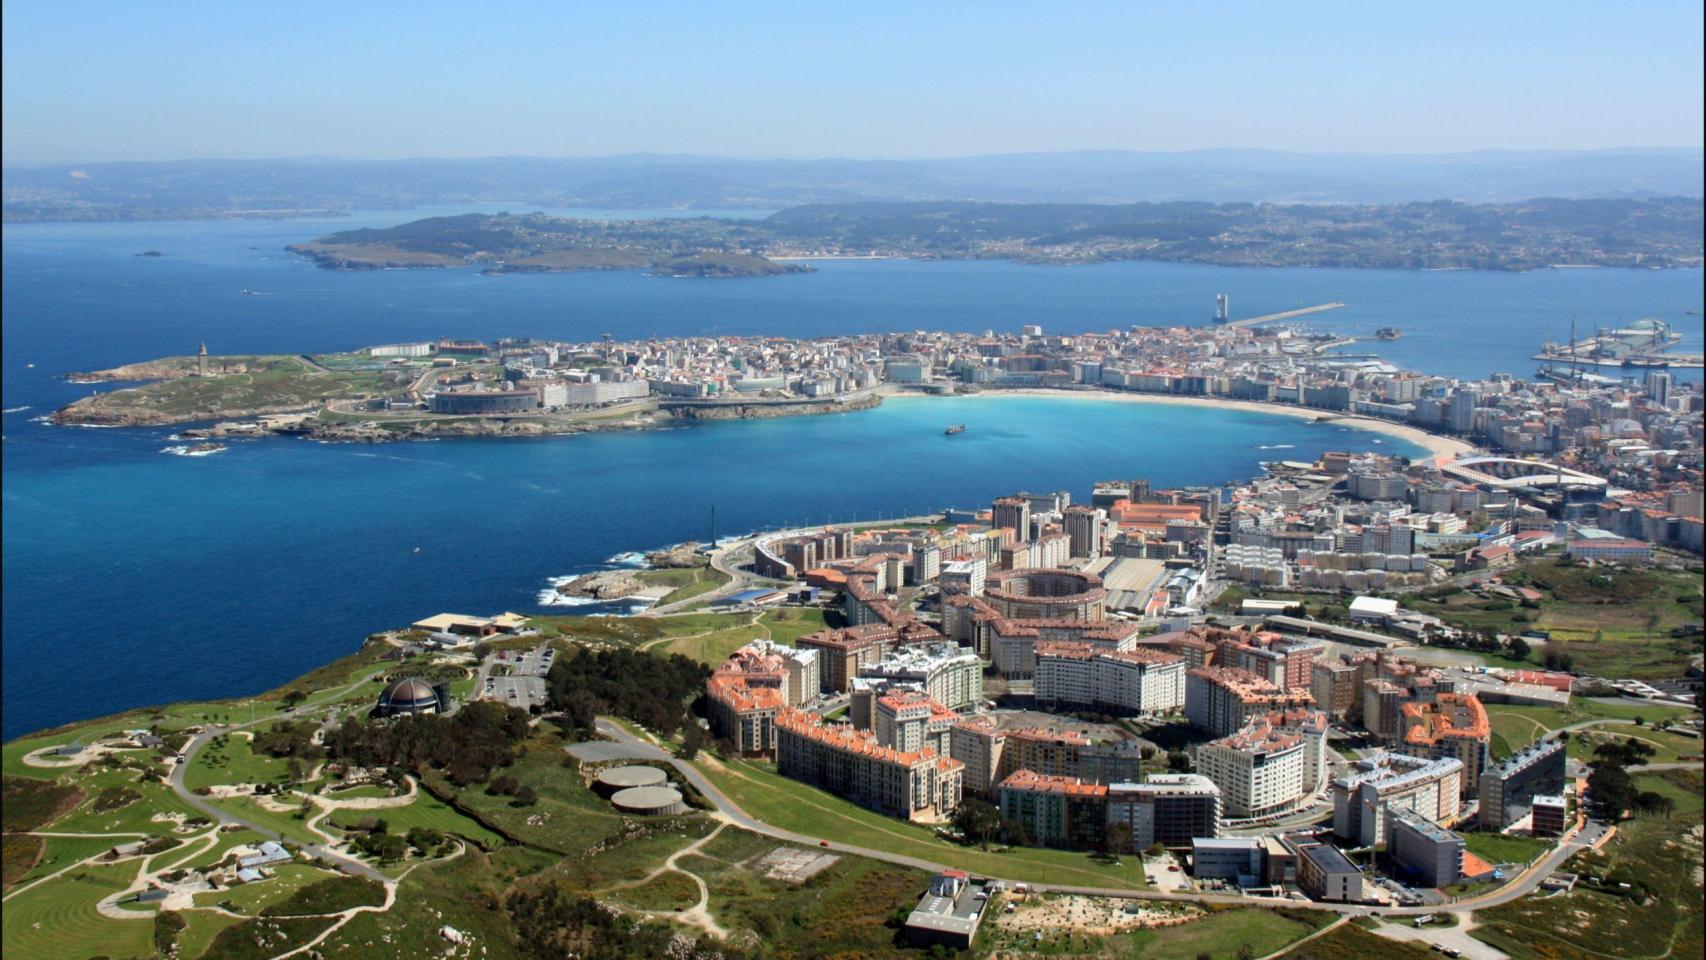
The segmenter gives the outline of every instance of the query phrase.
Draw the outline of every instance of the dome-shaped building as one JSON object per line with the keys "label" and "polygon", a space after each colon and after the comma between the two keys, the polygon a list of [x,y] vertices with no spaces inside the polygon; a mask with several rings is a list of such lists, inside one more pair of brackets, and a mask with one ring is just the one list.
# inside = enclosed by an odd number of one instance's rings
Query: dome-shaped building
{"label": "dome-shaped building", "polygon": [[402,678],[389,683],[380,695],[376,713],[382,717],[412,714],[439,713],[443,706],[439,694],[424,680],[417,678]]}

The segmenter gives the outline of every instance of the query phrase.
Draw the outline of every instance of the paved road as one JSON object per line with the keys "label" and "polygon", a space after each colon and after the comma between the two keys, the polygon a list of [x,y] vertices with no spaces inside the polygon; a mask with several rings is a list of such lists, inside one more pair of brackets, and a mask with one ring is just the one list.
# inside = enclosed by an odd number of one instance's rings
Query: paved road
{"label": "paved road", "polygon": [[[1021,876],[996,878],[1011,883],[1026,883],[1036,891],[1149,900],[1166,900],[1229,905],[1307,906],[1353,916],[1377,913],[1382,916],[1400,916],[1481,909],[1504,904],[1525,896],[1567,859],[1597,837],[1603,828],[1592,824],[1578,838],[1553,849],[1522,874],[1486,895],[1462,900],[1443,906],[1385,907],[1377,905],[1307,902],[1289,899],[1194,893],[1175,893],[1037,883]],[[792,832],[752,818],[711,783],[692,765],[653,744],[634,736],[605,718],[597,719],[598,732],[634,750],[638,757],[669,764],[689,783],[699,790],[727,820],[745,829],[786,842],[821,848],[935,872],[950,868],[947,864]]]}
{"label": "paved road", "polygon": [[[197,752],[216,736],[249,727],[285,719],[297,719],[314,712],[315,707],[301,706],[271,717],[216,729],[209,729],[193,737],[181,752],[184,762],[175,764],[168,778],[168,783],[179,798],[196,810],[220,824],[237,824],[283,842],[289,841],[311,857],[325,859],[345,872],[385,883],[390,881],[383,873],[359,860],[331,850],[319,844],[307,844],[285,837],[271,828],[247,819],[211,803],[185,786],[184,777]],[[346,689],[353,689],[370,680],[374,674],[368,674]]]}

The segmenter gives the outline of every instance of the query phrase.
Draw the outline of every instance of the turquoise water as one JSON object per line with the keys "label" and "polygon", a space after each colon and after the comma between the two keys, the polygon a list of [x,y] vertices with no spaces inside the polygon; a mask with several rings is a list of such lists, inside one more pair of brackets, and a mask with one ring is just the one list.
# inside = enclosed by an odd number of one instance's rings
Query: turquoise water
{"label": "turquoise water", "polygon": [[[1442,373],[1527,372],[1526,356],[1542,338],[1564,336],[1572,312],[1584,326],[1700,308],[1699,273],[1559,271],[1524,275],[1225,269],[1151,263],[1044,269],[1001,263],[828,262],[813,274],[744,281],[683,281],[620,273],[483,277],[472,271],[340,273],[315,270],[278,248],[331,229],[414,216],[377,213],[336,221],[6,226],[4,233],[4,735],[180,697],[234,696],[267,688],[353,648],[363,634],[439,611],[529,610],[550,577],[594,569],[616,554],[705,536],[713,503],[723,532],[975,506],[1018,488],[1069,489],[1082,498],[1096,479],[1145,475],[1159,485],[1212,484],[1251,476],[1261,459],[1309,459],[1328,448],[1408,450],[1394,441],[1295,419],[1230,411],[1058,398],[908,399],[856,414],[691,426],[664,431],[536,440],[429,442],[358,448],[281,439],[232,444],[227,452],[199,459],[161,455],[169,430],[56,429],[30,419],[88,392],[57,375],[190,350],[204,339],[216,353],[321,351],[419,337],[529,335],[581,339],[712,332],[812,336],[859,330],[1015,328],[1035,321],[1056,332],[1204,320],[1215,292],[1229,292],[1239,316],[1340,299],[1354,305],[1319,322],[1336,327],[1399,325],[1411,335],[1383,348],[1397,360]],[[942,437],[949,422],[968,423],[965,436]]]}

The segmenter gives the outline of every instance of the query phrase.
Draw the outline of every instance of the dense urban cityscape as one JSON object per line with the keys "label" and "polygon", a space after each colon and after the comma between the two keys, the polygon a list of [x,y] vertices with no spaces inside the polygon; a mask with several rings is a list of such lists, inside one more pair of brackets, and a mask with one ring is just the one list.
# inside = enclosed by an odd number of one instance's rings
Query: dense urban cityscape
{"label": "dense urban cityscape", "polygon": [[[849,854],[934,870],[928,889],[899,927],[899,942],[941,949],[1012,942],[1015,920],[1065,895],[1091,903],[1308,904],[1344,919],[1386,912],[1416,926],[1584,882],[1568,865],[1610,843],[1624,814],[1671,810],[1674,799],[1633,785],[1628,768],[1664,771],[1650,740],[1616,737],[1615,725],[1652,716],[1684,767],[1699,759],[1700,620],[1669,627],[1685,657],[1623,676],[1602,635],[1531,627],[1568,580],[1593,586],[1654,571],[1697,580],[1702,549],[1702,390],[1673,378],[1670,328],[1650,320],[1549,350],[1585,360],[1544,366],[1541,377],[1460,381],[1403,370],[1337,336],[1298,325],[1337,303],[1238,322],[1222,295],[1209,325],[1084,334],[927,332],[821,339],[702,337],[637,342],[441,339],[302,358],[191,356],[78,376],[152,382],[70,404],[58,422],[171,423],[244,416],[182,431],[199,453],[266,432],[367,440],[475,423],[500,436],[531,422],[559,431],[856,411],[901,394],[1080,394],[1244,406],[1384,433],[1424,454],[1330,451],[1311,462],[1271,459],[1258,477],[1224,485],[1161,490],[1142,477],[1109,479],[1086,491],[1021,492],[932,516],[717,539],[650,554],[646,569],[564,578],[554,595],[632,602],[665,633],[639,646],[687,650],[704,680],[693,710],[571,693],[557,673],[609,647],[572,618],[440,615],[370,640],[388,681],[368,722],[469,715],[482,702],[555,722],[588,784],[624,818],[681,817],[703,807],[783,841],[802,837],[736,800],[743,768],[926,830],[943,845],[930,858],[829,833],[796,869]],[[105,899],[191,903],[226,884],[263,883],[293,857],[292,835],[243,814],[288,809],[269,794],[299,793],[306,855],[385,884],[384,865],[431,854],[384,846],[384,830],[337,828],[339,810],[392,807],[397,787],[362,802],[375,776],[418,790],[406,767],[328,762],[311,790],[296,759],[281,782],[184,787],[198,748],[253,724],[196,724],[175,735],[158,722],[92,742],[52,743],[20,757],[33,767],[80,766],[97,750],[157,749],[176,793],[216,821],[274,836],[228,869],[164,872]],[[275,756],[351,757],[360,684],[333,692],[317,724],[284,719],[250,739]],[[967,861],[950,851],[1050,850],[1094,858],[1111,876],[1072,884],[1016,861]],[[434,796],[467,811],[462,782],[489,780],[487,795],[542,788],[448,762]],[[255,373],[290,359],[325,400],[294,410],[289,379],[270,397],[249,389]],[[709,618],[717,647],[683,647],[670,628]],[[1142,929],[1150,908],[1113,909],[1107,930]],[[326,695],[298,690],[276,705],[288,719]],[[1485,943],[1442,931],[1438,951],[1479,951]],[[441,935],[453,951],[473,935],[448,924]],[[255,796],[242,811],[197,798]],[[1528,713],[1587,719],[1552,729]],[[1619,359],[1631,366],[1619,377],[1587,372]],[[1514,610],[1504,630],[1487,625],[1491,610]],[[969,427],[947,424],[944,444]]]}
{"label": "dense urban cityscape", "polygon": [[1706,147],[1706,9],[1699,2],[1435,4],[746,4],[68,4],[0,2],[0,478],[4,503],[0,750],[0,958],[39,960],[1664,960],[1706,956]]}

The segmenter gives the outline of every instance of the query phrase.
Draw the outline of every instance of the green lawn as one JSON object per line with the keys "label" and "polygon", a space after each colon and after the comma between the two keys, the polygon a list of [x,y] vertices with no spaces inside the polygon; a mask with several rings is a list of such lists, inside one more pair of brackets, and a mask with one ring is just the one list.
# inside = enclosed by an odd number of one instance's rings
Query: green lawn
{"label": "green lawn", "polygon": [[1525,864],[1551,848],[1552,844],[1546,840],[1488,832],[1466,832],[1461,834],[1469,852],[1494,865],[1509,863]]}
{"label": "green lawn", "polygon": [[252,797],[232,797],[220,799],[210,799],[209,802],[233,814],[273,832],[300,843],[319,843],[324,842],[305,827],[305,819],[299,819],[295,812],[279,812],[264,808]]}
{"label": "green lawn", "polygon": [[1414,960],[1439,956],[1418,943],[1391,940],[1352,924],[1345,924],[1324,935],[1283,954],[1280,960],[1364,960],[1373,956],[1389,960]]}
{"label": "green lawn", "polygon": [[136,863],[84,867],[23,892],[4,903],[4,923],[0,925],[0,952],[9,958],[86,958],[100,955],[124,957],[152,955],[152,915],[139,913],[136,920],[111,920],[94,910],[98,900],[128,887],[136,872]]}
{"label": "green lawn", "polygon": [[658,601],[659,605],[676,603],[711,592],[727,584],[730,580],[727,575],[708,566],[686,568],[673,568],[640,571],[635,575],[648,586],[669,586],[675,589]]}
{"label": "green lawn", "polygon": [[[1699,573],[1678,573],[1655,568],[1617,570],[1591,569],[1547,557],[1527,561],[1502,576],[1507,583],[1536,589],[1544,596],[1536,608],[1527,608],[1505,598],[1480,598],[1466,591],[1412,596],[1405,605],[1440,618],[1449,624],[1474,630],[1513,634],[1536,628],[1551,633],[1550,647],[1573,658],[1575,671],[1600,675],[1650,679],[1673,677],[1700,648],[1698,640],[1676,640],[1669,636],[1671,629],[1703,618]],[[1538,653],[1529,659],[1540,662]]]}
{"label": "green lawn", "polygon": [[190,960],[201,957],[216,936],[223,930],[242,921],[238,918],[203,910],[189,910],[179,912],[186,922],[186,927],[178,936],[178,956]]}
{"label": "green lawn", "polygon": [[[234,830],[221,830],[215,843],[210,847],[203,843],[187,846],[191,850],[188,854],[172,851],[153,864],[157,870],[169,867],[187,869],[202,869],[218,863],[236,846],[255,846],[271,838],[252,830],[243,828]],[[171,859],[175,854],[177,859]]]}
{"label": "green lawn", "polygon": [[184,777],[185,786],[192,791],[204,787],[226,784],[259,783],[285,783],[288,778],[288,761],[255,752],[248,737],[227,736],[210,742],[200,750],[188,765]]}
{"label": "green lawn", "polygon": [[706,759],[695,764],[708,779],[750,815],[772,825],[804,834],[920,858],[1002,878],[1048,883],[1141,889],[1147,886],[1139,857],[1129,857],[1119,866],[1098,862],[1085,853],[1033,848],[1013,848],[1000,852],[988,852],[938,839],[930,828],[881,815],[775,773],[773,767],[740,761],[723,761],[717,769]]}
{"label": "green lawn", "polygon": [[196,906],[213,906],[228,902],[234,906],[236,912],[252,915],[258,914],[265,908],[285,901],[295,892],[312,883],[339,875],[334,872],[320,869],[304,863],[284,863],[268,867],[274,874],[273,878],[219,890],[195,894],[193,899]]}
{"label": "green lawn", "polygon": [[421,790],[414,801],[405,806],[370,810],[341,810],[333,812],[323,822],[342,829],[347,829],[360,820],[368,816],[385,819],[390,833],[401,835],[416,827],[423,827],[462,837],[492,847],[504,842],[501,836]]}
{"label": "green lawn", "polygon": [[797,885],[765,877],[755,862],[779,847],[791,847],[766,837],[729,827],[706,844],[697,855],[681,858],[679,865],[702,879],[708,888],[710,914],[734,932],[733,944],[748,949],[749,955],[780,958],[817,957],[875,958],[901,956],[893,941],[895,931],[886,924],[898,909],[910,909],[927,887],[929,876],[926,872],[856,857],[843,857],[805,883]]}
{"label": "green lawn", "polygon": [[1702,742],[1699,738],[1641,727],[1618,724],[1578,732],[1573,735],[1568,750],[1570,756],[1585,760],[1592,757],[1595,746],[1606,741],[1619,741],[1630,738],[1646,743],[1654,749],[1654,754],[1648,762],[1657,763],[1679,762],[1684,758],[1698,759],[1702,752]]}
{"label": "green lawn", "polygon": [[736,650],[763,636],[761,630],[749,623],[700,636],[686,637],[673,640],[659,648],[657,652],[682,655],[712,667],[720,665]]}
{"label": "green lawn", "polygon": [[833,615],[836,624],[840,624],[840,617],[822,609],[809,608],[786,608],[767,611],[759,619],[759,625],[767,631],[771,639],[777,642],[792,645],[802,636],[831,627],[829,620]]}
{"label": "green lawn", "polygon": [[[162,835],[170,832],[171,824],[153,821],[155,813],[180,812],[188,816],[198,816],[196,812],[180,801],[170,788],[157,781],[139,782],[135,771],[108,770],[84,778],[81,783],[87,797],[77,808],[52,823],[50,828],[56,832],[79,833],[131,833]],[[101,803],[101,793],[108,787],[135,791],[141,798],[119,808],[98,811],[94,808]]]}
{"label": "green lawn", "polygon": [[1242,946],[1248,945],[1258,958],[1273,953],[1332,922],[1333,914],[1302,910],[1235,909],[1211,913],[1202,919],[1175,926],[1141,930],[1113,938],[1118,944],[1129,944],[1130,951],[1120,955],[1162,958],[1193,958],[1205,953],[1213,957],[1233,957]]}
{"label": "green lawn", "polygon": [[[1639,717],[1646,721],[1645,728],[1628,724],[1612,723],[1594,729],[1598,735],[1626,736],[1631,735],[1649,739],[1664,757],[1655,762],[1666,762],[1684,754],[1700,752],[1700,741],[1691,737],[1655,730],[1652,724],[1665,719],[1675,720],[1687,715],[1685,709],[1660,705],[1641,705],[1606,703],[1583,697],[1573,697],[1567,708],[1491,704],[1486,707],[1493,734],[1495,758],[1501,757],[1563,727],[1594,720],[1632,719]],[[1571,756],[1585,756],[1592,748],[1572,743],[1570,750]],[[1498,739],[1503,739],[1509,750],[1502,755],[1499,751]],[[1578,731],[1572,735],[1573,742],[1589,731]]]}
{"label": "green lawn", "polygon": [[384,913],[361,913],[322,943],[320,949],[327,957],[374,958],[405,960],[440,955],[446,945],[437,932],[446,924],[474,937],[474,955],[487,960],[514,960],[520,956],[512,942],[506,913],[487,907],[520,872],[532,873],[546,864],[538,854],[514,847],[489,855],[475,849],[449,862],[425,865],[410,873],[401,883],[394,905]]}

